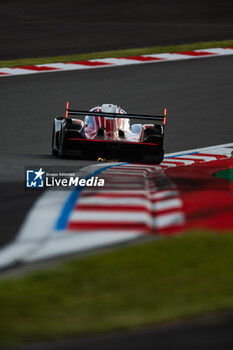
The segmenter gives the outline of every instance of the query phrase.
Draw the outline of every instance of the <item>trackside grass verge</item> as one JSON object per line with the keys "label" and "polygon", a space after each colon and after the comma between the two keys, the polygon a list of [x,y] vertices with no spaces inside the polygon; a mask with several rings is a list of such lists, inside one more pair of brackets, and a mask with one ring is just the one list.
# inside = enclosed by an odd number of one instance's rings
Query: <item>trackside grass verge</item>
{"label": "trackside grass verge", "polygon": [[220,234],[199,232],[152,241],[139,245],[131,245],[98,255],[88,256],[66,262],[57,267],[46,270],[34,272],[29,275],[15,279],[0,280],[0,345],[11,345],[30,342],[54,340],[75,337],[89,333],[115,331],[131,329],[142,326],[194,317],[205,313],[222,311],[233,308],[233,256],[232,252],[233,242],[233,235],[228,233]]}
{"label": "trackside grass verge", "polygon": [[163,46],[158,46],[142,48],[131,49],[123,50],[118,50],[99,52],[79,54],[66,55],[62,56],[50,57],[25,58],[21,59],[9,60],[0,60],[0,68],[7,67],[11,67],[20,66],[41,64],[61,62],[65,62],[80,61],[84,60],[104,58],[115,57],[124,57],[138,55],[149,54],[164,53],[176,51],[181,51],[212,48],[219,47],[228,47],[233,46],[233,40],[227,40],[223,41],[199,42],[196,43],[179,45]]}

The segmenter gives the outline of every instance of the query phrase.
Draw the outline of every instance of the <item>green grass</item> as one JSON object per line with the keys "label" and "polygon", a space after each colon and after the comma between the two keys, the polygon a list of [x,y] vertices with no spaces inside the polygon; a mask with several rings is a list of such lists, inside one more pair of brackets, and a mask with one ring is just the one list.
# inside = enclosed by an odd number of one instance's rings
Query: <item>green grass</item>
{"label": "green grass", "polygon": [[215,177],[225,179],[229,181],[233,181],[233,169],[231,168],[229,169],[223,170],[216,173],[215,172]]}
{"label": "green grass", "polygon": [[196,43],[179,45],[160,46],[141,48],[122,50],[118,50],[99,52],[79,54],[65,55],[64,56],[48,57],[25,58],[13,60],[4,60],[0,61],[0,68],[5,67],[11,67],[27,65],[43,64],[48,63],[63,62],[78,61],[90,59],[106,58],[113,57],[124,57],[136,55],[146,54],[163,53],[175,51],[184,51],[189,50],[210,48],[219,47],[226,47],[233,46],[233,40],[226,40],[222,41],[200,42]]}
{"label": "green grass", "polygon": [[194,232],[193,233],[149,242],[138,245],[131,245],[98,255],[88,256],[66,262],[52,269],[34,272],[21,278],[4,280],[0,280],[0,345],[11,345],[19,343],[61,339],[80,336],[84,334],[132,329],[137,327],[187,318],[195,317],[205,313],[222,311],[233,308],[233,234],[222,234]]}

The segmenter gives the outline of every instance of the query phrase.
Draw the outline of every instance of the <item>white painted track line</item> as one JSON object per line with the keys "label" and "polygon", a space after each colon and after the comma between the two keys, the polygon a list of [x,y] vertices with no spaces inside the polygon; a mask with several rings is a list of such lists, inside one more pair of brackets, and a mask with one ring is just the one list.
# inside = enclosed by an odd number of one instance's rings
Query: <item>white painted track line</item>
{"label": "white painted track line", "polygon": [[152,204],[152,209],[158,211],[173,209],[177,208],[181,208],[183,204],[181,200],[178,198],[172,198],[174,199],[170,199],[158,201]]}
{"label": "white painted track line", "polygon": [[185,219],[184,220],[184,216],[183,212],[179,212],[175,213],[171,213],[162,215],[160,215],[154,218],[153,223],[153,227],[159,229],[170,226],[183,224]]}
{"label": "white painted track line", "polygon": [[82,222],[86,221],[87,223],[94,222],[102,222],[106,223],[111,222],[143,222],[150,223],[151,221],[151,216],[149,213],[145,212],[141,212],[129,211],[125,212],[119,211],[114,210],[106,212],[92,211],[91,214],[85,210],[85,212],[82,209],[72,212],[69,222],[77,222],[82,221]]}

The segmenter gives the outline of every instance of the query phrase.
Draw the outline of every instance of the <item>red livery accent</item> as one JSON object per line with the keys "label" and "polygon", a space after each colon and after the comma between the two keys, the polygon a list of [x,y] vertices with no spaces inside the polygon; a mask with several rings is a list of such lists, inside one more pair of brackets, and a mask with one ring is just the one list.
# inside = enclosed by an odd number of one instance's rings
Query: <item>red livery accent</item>
{"label": "red livery accent", "polygon": [[[71,138],[68,139],[71,141],[90,141],[89,139],[72,138]],[[103,140],[95,139],[91,139],[91,141],[97,142],[114,142],[110,140]],[[136,144],[139,144],[139,142],[125,141],[119,141],[123,144],[124,143]],[[151,146],[149,145],[158,146],[158,144],[154,143],[145,143],[145,146]]]}

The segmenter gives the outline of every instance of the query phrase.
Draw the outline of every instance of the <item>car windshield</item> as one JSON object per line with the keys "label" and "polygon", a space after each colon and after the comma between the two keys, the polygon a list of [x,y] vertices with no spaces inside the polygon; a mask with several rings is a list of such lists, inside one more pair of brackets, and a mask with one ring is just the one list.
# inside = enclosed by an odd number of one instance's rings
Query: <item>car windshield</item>
{"label": "car windshield", "polygon": [[86,116],[85,119],[85,126],[93,126],[93,122],[94,124],[93,119],[95,119],[91,116]]}

